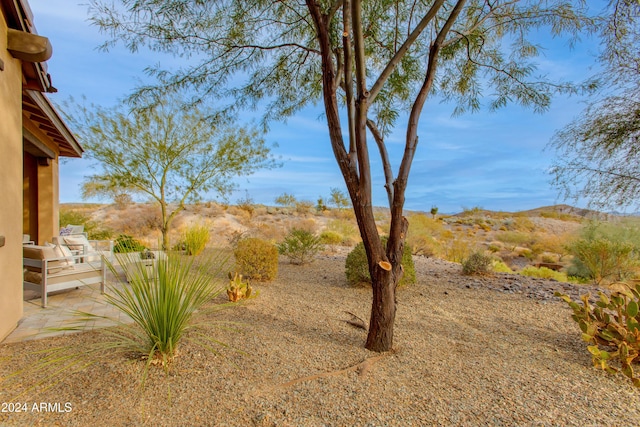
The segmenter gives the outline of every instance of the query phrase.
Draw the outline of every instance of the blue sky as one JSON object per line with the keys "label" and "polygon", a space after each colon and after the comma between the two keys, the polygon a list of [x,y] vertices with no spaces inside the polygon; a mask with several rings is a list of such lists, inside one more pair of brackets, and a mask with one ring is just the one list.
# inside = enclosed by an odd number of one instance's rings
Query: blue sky
{"label": "blue sky", "polygon": [[[583,109],[585,99],[580,97],[556,97],[549,112],[541,115],[517,106],[510,106],[492,113],[485,110],[479,113],[451,117],[453,106],[432,101],[425,106],[420,125],[420,143],[414,160],[406,196],[406,209],[427,211],[434,205],[442,212],[451,213],[478,206],[486,209],[508,211],[519,211],[563,202],[549,183],[551,178],[546,172],[553,160],[554,152],[544,149],[554,132],[565,125]],[[144,79],[143,68],[157,62],[171,66],[175,59],[142,51],[134,55],[119,46],[106,53],[96,49],[105,37],[88,23],[86,6],[79,5],[77,0],[29,0],[38,32],[49,38],[53,46],[53,57],[47,62],[57,93],[48,96],[58,104],[71,96],[78,99],[84,96],[94,104],[110,106],[128,95],[138,82]],[[282,159],[282,168],[262,171],[237,180],[238,188],[231,200],[248,195],[257,203],[274,204],[274,198],[285,192],[295,195],[298,199],[315,202],[319,196],[328,196],[332,187],[344,189],[344,183],[330,149],[327,130],[320,106],[308,108],[288,120],[286,124],[274,123],[266,137],[267,141],[279,144],[274,153]],[[592,44],[580,45],[571,52],[563,42],[554,42],[537,62],[542,73],[558,79],[584,79],[589,75],[596,47]],[[84,176],[91,174],[95,164],[88,160],[70,160],[60,167],[60,199],[62,203],[80,201],[80,185]],[[374,204],[382,206],[386,204],[381,165],[373,164],[374,185]],[[401,156],[403,133],[399,130],[388,138],[390,154],[395,170]]]}

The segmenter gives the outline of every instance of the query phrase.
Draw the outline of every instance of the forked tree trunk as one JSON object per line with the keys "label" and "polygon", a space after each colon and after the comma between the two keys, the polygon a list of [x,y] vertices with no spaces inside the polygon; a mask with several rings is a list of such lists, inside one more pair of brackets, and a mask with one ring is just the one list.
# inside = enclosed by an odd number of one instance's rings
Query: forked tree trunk
{"label": "forked tree trunk", "polygon": [[[332,49],[330,25],[337,9],[324,10],[316,0],[305,0],[315,26],[322,64],[322,81],[324,106],[332,148],[350,195],[369,264],[369,271],[372,279],[373,295],[369,331],[365,348],[379,352],[392,350],[393,332],[396,310],[396,287],[403,273],[401,263],[408,222],[402,215],[406,187],[411,165],[417,144],[417,127],[422,107],[427,97],[433,81],[437,56],[444,37],[450,29],[466,0],[458,0],[450,15],[430,49],[429,60],[424,83],[417,95],[409,118],[404,155],[396,179],[392,179],[390,166],[383,143],[367,117],[368,109],[393,70],[418,36],[435,16],[444,2],[440,0],[436,1],[396,54],[370,92],[367,88],[366,59],[361,11],[363,0],[344,0],[336,5],[343,7],[343,49],[336,51]],[[366,132],[368,123],[379,146],[385,170],[386,187],[390,203],[391,224],[387,247],[382,246],[377,229],[372,206],[371,174]],[[341,127],[337,92],[341,84],[345,86],[346,103],[349,126],[349,145],[345,144]],[[343,62],[339,53],[344,51]]]}

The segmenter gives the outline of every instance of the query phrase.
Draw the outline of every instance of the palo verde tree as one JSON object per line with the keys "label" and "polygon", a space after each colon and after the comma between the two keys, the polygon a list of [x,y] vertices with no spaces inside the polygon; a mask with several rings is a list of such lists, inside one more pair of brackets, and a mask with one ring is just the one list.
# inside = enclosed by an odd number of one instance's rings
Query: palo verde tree
{"label": "palo verde tree", "polygon": [[[311,102],[322,100],[329,133],[329,143],[347,187],[366,252],[374,292],[366,348],[378,352],[392,349],[396,302],[396,287],[402,275],[401,261],[408,224],[402,212],[412,161],[418,145],[418,124],[427,99],[435,94],[457,104],[455,113],[479,109],[485,93],[490,93],[489,108],[503,107],[511,100],[544,112],[554,91],[572,92],[577,88],[567,83],[550,83],[537,74],[531,59],[538,54],[539,47],[528,39],[529,31],[542,29],[556,36],[567,33],[574,37],[589,22],[571,2],[562,0],[304,0],[201,1],[197,0],[121,0],[117,1],[91,0],[92,22],[110,35],[105,47],[121,41],[133,51],[142,47],[192,58],[193,63],[179,70],[147,69],[158,78],[157,84],[140,87],[137,94],[143,96],[160,90],[192,88],[197,95],[193,102],[211,94],[233,100],[228,109],[263,108],[265,123],[292,115]],[[373,209],[371,155],[377,151],[382,163],[391,218],[386,246],[380,240]],[[404,152],[392,162],[384,137],[397,125],[405,128]]]}
{"label": "palo verde tree", "polygon": [[102,172],[86,177],[83,186],[83,197],[108,196],[131,193],[145,195],[160,206],[161,214],[162,248],[169,248],[169,233],[173,219],[185,207],[185,203],[199,200],[203,194],[212,191],[223,197],[233,189],[232,177],[249,175],[257,169],[274,166],[270,150],[259,132],[255,129],[238,127],[216,121],[215,116],[205,108],[199,107],[186,108],[178,97],[168,96],[151,106],[140,106],[130,109],[125,103],[111,109],[94,106],[88,108],[77,105],[67,109],[66,117],[78,135],[89,157],[96,160]]}
{"label": "palo verde tree", "polygon": [[552,167],[553,183],[562,193],[565,198],[576,199],[584,198],[597,208],[640,207],[640,3],[636,0],[612,0],[600,21],[602,47],[599,59],[604,66],[600,78],[607,83],[604,96],[589,104],[579,116],[556,134],[550,144],[557,152],[557,159]]}

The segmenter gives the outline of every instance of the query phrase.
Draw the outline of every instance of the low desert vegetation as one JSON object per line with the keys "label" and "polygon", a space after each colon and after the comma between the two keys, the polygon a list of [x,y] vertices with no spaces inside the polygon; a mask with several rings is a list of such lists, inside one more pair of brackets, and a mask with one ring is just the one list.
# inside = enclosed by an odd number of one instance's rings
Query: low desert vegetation
{"label": "low desert vegetation", "polygon": [[571,264],[568,270],[568,274],[586,279],[596,284],[603,284],[626,280],[636,277],[640,268],[640,232],[635,222],[626,221],[617,224],[611,223],[590,223],[582,229],[579,237],[568,246],[568,250],[572,256]]}
{"label": "low desert vegetation", "polygon": [[294,264],[302,265],[313,261],[315,257],[323,248],[322,238],[309,231],[303,229],[293,228],[281,243],[277,246],[280,254],[285,256]]}
{"label": "low desert vegetation", "polygon": [[277,276],[278,266],[278,250],[276,246],[270,242],[255,238],[250,237],[239,241],[234,251],[236,263],[236,271],[248,278],[255,281],[264,282],[271,281]]}
{"label": "low desert vegetation", "polygon": [[204,224],[197,224],[188,227],[184,232],[182,241],[184,246],[185,253],[188,255],[199,255],[205,248],[210,238],[210,232],[208,226]]}
{"label": "low desert vegetation", "polygon": [[587,349],[591,353],[594,366],[610,373],[620,372],[631,380],[636,387],[640,387],[640,377],[634,369],[634,365],[640,361],[640,285],[632,286],[622,282],[610,296],[600,292],[598,301],[593,305],[590,301],[590,294],[581,296],[581,304],[567,296],[559,292],[555,294],[565,301],[573,311],[573,319],[577,322],[582,333],[582,338],[588,345]]}
{"label": "low desert vegetation", "polygon": [[482,275],[490,273],[492,270],[492,260],[491,256],[490,256],[478,251],[479,252],[473,252],[470,256],[463,260],[462,265],[462,273],[466,275]]}
{"label": "low desert vegetation", "polygon": [[120,234],[116,239],[114,243],[114,253],[122,253],[139,252],[143,251],[148,248],[139,241],[133,237],[125,234]]}

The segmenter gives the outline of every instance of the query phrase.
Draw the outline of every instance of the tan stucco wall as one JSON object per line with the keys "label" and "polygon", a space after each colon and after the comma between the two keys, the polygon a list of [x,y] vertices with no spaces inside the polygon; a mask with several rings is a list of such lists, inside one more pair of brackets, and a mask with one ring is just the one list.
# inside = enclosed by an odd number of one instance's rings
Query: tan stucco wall
{"label": "tan stucco wall", "polygon": [[52,241],[52,236],[59,234],[59,219],[58,174],[58,158],[50,161],[50,165],[38,165],[38,237],[37,241],[41,244]]}
{"label": "tan stucco wall", "polygon": [[[37,234],[30,232],[32,240],[39,244],[52,241],[52,236],[58,235],[59,229],[59,147],[44,133],[25,116],[23,116],[23,127],[36,137],[53,151],[57,154],[55,159],[51,159],[49,165],[35,164],[36,171],[34,174],[37,180],[37,213],[32,211],[26,213],[23,219],[23,223],[27,224],[29,220],[29,215],[38,214],[37,220],[38,226]],[[28,191],[34,191],[34,189],[25,189]]]}
{"label": "tan stucco wall", "polygon": [[23,305],[22,276],[22,224],[23,183],[22,158],[23,153],[22,140],[22,111],[21,100],[22,82],[20,62],[10,56],[6,45],[7,27],[3,16],[0,12],[0,58],[4,63],[4,70],[0,72],[0,117],[2,121],[0,128],[0,150],[2,157],[0,168],[0,200],[2,204],[0,208],[0,235],[5,237],[5,244],[0,250],[0,341],[13,330],[22,316]]}

